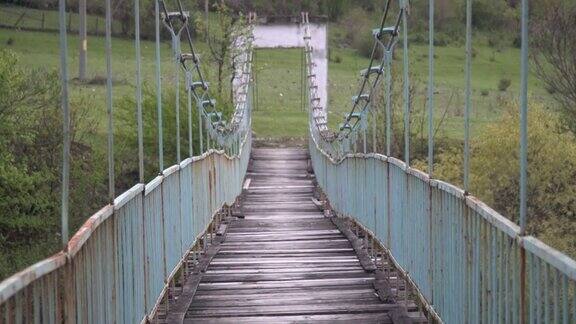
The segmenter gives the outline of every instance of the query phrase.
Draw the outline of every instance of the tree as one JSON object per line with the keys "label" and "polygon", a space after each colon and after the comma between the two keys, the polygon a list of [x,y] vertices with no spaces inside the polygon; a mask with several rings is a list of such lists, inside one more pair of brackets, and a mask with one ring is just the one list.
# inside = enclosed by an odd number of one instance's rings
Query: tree
{"label": "tree", "polygon": [[[230,47],[235,37],[241,36],[242,31],[245,30],[245,23],[242,16],[233,14],[223,0],[214,5],[218,18],[218,24],[212,28],[208,29],[208,26],[199,22],[205,33],[207,33],[207,39],[210,55],[212,59],[217,66],[217,82],[218,80],[217,90],[218,96],[222,97],[224,85],[223,82],[227,68],[226,64],[234,61],[235,55],[241,54]],[[231,67],[230,72],[233,71],[233,67]],[[206,32],[210,30],[209,34]]]}
{"label": "tree", "polygon": [[548,91],[559,101],[562,111],[571,130],[576,132],[576,44],[576,6],[557,5],[533,23],[531,44],[532,50],[531,60],[534,64],[537,77],[544,83]]}

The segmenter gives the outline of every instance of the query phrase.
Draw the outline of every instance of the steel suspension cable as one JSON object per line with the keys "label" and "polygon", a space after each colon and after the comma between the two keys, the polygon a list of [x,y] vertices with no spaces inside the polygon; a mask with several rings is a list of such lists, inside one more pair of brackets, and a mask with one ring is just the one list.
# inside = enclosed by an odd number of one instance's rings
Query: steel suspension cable
{"label": "steel suspension cable", "polygon": [[[232,85],[236,107],[231,122],[227,124],[222,118],[222,112],[217,111],[215,105],[215,101],[210,94],[208,84],[203,75],[197,53],[194,47],[188,24],[188,14],[184,10],[180,0],[176,1],[178,12],[169,12],[165,2],[161,0],[163,15],[163,20],[173,35],[179,36],[180,32],[183,32],[190,49],[190,53],[181,53],[178,48],[180,63],[183,69],[188,73],[189,69],[187,61],[193,61],[193,69],[199,81],[189,83],[189,90],[198,103],[200,131],[199,129],[201,151],[203,152],[202,119],[206,119],[205,127],[209,136],[206,137],[208,146],[210,149],[210,137],[212,136],[220,147],[226,147],[231,148],[234,143],[238,131],[244,132],[247,130],[239,128],[246,127],[244,120],[246,101],[248,93],[247,88],[250,81],[250,64],[252,59],[251,48],[252,36],[233,35],[233,44],[231,44],[231,49],[241,48],[243,52],[237,57],[242,57],[243,59],[240,69],[235,69]],[[181,26],[178,33],[174,31],[174,26],[171,19],[180,19]],[[240,81],[235,85],[236,73],[240,73]],[[248,28],[241,31],[251,33],[251,29]],[[205,109],[209,107],[210,111]]]}
{"label": "steel suspension cable", "polygon": [[[375,40],[369,63],[368,68],[362,71],[358,95],[353,97],[353,104],[350,112],[345,118],[339,130],[333,134],[329,133],[326,115],[319,104],[318,87],[314,71],[315,64],[311,58],[312,48],[310,41],[309,19],[307,14],[303,13],[302,18],[304,25],[305,37],[305,55],[308,75],[307,76],[309,87],[310,119],[314,124],[315,132],[321,137],[325,147],[330,147],[329,151],[337,155],[349,150],[349,141],[355,142],[356,133],[359,124],[363,131],[363,150],[366,151],[366,133],[368,124],[365,120],[373,94],[380,83],[384,71],[389,66],[388,57],[397,41],[399,26],[401,20],[404,15],[405,9],[401,7],[394,27],[384,28],[390,9],[390,1],[388,1],[383,11],[382,19],[379,28],[372,31]],[[379,46],[382,51],[382,56],[380,66],[374,67]],[[383,44],[383,38],[388,35],[388,44]],[[375,74],[375,79],[370,77]],[[387,148],[390,146],[387,140]]]}

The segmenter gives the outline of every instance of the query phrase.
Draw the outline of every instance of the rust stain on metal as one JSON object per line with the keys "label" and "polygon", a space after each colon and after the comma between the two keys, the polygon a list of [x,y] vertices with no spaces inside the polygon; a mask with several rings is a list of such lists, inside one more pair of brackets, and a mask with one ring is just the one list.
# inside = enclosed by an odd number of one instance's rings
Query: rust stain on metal
{"label": "rust stain on metal", "polygon": [[520,245],[520,302],[520,323],[527,323],[526,316],[526,252],[524,247]]}

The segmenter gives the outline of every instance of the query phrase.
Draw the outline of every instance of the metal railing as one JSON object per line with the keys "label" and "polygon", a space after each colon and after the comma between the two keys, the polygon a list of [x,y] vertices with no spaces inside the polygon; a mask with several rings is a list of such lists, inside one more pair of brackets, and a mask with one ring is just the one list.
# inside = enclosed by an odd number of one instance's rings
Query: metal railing
{"label": "metal railing", "polygon": [[[466,21],[467,48],[466,77],[464,190],[410,167],[410,122],[409,118],[407,27],[406,14],[402,18],[403,55],[404,161],[390,156],[390,76],[392,67],[385,58],[391,53],[384,51],[384,68],[376,72],[386,73],[384,95],[386,106],[386,155],[377,153],[356,153],[356,149],[350,147],[350,142],[355,142],[354,131],[366,129],[366,122],[358,127],[349,127],[345,124],[337,132],[342,135],[342,128],[348,128],[352,139],[336,141],[325,136],[327,119],[317,118],[315,100],[316,83],[310,77],[307,92],[310,114],[310,154],[318,183],[329,201],[330,206],[337,214],[354,219],[378,238],[402,273],[413,284],[431,312],[447,323],[576,323],[576,261],[525,233],[526,220],[527,102],[528,0],[522,0],[521,94],[520,99],[521,128],[520,175],[521,201],[520,226],[492,209],[467,192],[469,181],[469,114],[471,107],[471,72],[472,10],[471,1],[467,0]],[[434,1],[430,1],[430,60],[428,94],[429,137],[428,170],[432,172],[433,161],[434,53]],[[400,15],[407,10],[407,1],[401,0]],[[308,72],[313,70],[312,58],[307,54]],[[349,114],[348,118],[364,119]],[[306,33],[305,42],[311,37]]]}
{"label": "metal railing", "polygon": [[573,323],[576,319],[576,262],[533,237],[520,235],[520,227],[459,188],[435,179],[415,169],[406,166],[403,161],[379,154],[349,154],[338,160],[333,159],[319,147],[315,139],[311,136],[310,147],[312,163],[319,184],[337,213],[354,218],[372,232],[387,249],[400,268],[413,282],[430,307],[447,323],[503,322],[508,323]]}
{"label": "metal railing", "polygon": [[[214,217],[222,208],[232,206],[240,192],[249,161],[252,140],[251,133],[252,82],[251,78],[252,44],[250,25],[245,33],[234,38],[235,53],[232,57],[235,77],[232,87],[235,110],[229,123],[225,123],[222,114],[218,114],[218,120],[208,119],[218,112],[208,93],[208,84],[201,75],[198,58],[194,52],[187,25],[187,18],[180,4],[177,12],[168,12],[163,1],[157,0],[155,6],[157,41],[155,48],[159,49],[159,28],[161,19],[172,29],[171,19],[180,19],[188,35],[191,54],[180,53],[179,39],[173,39],[173,48],[178,71],[181,67],[185,72],[188,103],[189,157],[181,160],[179,150],[176,164],[164,170],[163,166],[162,111],[161,77],[157,74],[159,162],[159,176],[144,185],[141,60],[139,29],[140,24],[139,1],[134,2],[136,34],[136,107],[138,126],[139,166],[140,183],[116,198],[114,193],[113,120],[111,50],[111,15],[110,0],[106,0],[106,33],[109,187],[110,203],[88,219],[78,231],[68,240],[69,125],[67,54],[66,11],[65,0],[60,0],[62,100],[64,119],[64,150],[62,208],[62,228],[63,250],[52,257],[35,264],[0,283],[0,323],[138,323],[150,320],[191,249],[206,233]],[[192,156],[192,100],[199,110],[200,138],[205,131],[206,139],[212,138],[214,143],[201,149],[199,156]],[[195,74],[185,65],[188,60],[193,61]],[[157,50],[157,71],[160,70],[160,52]]]}
{"label": "metal railing", "polygon": [[200,156],[189,158],[167,169],[160,175],[146,185],[138,184],[115,199],[113,204],[108,205],[92,216],[71,239],[65,250],[14,275],[0,284],[0,319],[9,323],[57,322],[102,323],[134,323],[141,322],[155,311],[155,307],[171,279],[197,238],[205,232],[215,213],[223,207],[232,205],[242,189],[242,183],[250,155],[251,137],[248,133],[242,143],[241,150],[238,155],[228,156],[223,151],[211,150]]}

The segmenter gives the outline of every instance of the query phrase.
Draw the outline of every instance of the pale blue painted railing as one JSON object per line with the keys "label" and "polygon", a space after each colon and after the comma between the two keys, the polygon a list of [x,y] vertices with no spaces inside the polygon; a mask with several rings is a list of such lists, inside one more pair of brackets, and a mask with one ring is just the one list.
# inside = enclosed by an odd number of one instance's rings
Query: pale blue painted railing
{"label": "pale blue painted railing", "polygon": [[402,161],[379,154],[350,154],[339,160],[334,160],[316,144],[315,139],[310,138],[310,151],[313,167],[319,184],[337,213],[357,220],[377,237],[403,272],[414,284],[429,306],[445,323],[487,323],[491,322],[516,323],[576,323],[576,262],[531,236],[520,236],[519,227],[472,196],[464,194],[462,190],[444,182],[430,178],[420,171],[406,167]]}
{"label": "pale blue painted railing", "polygon": [[164,173],[145,185],[138,184],[115,199],[114,204],[105,207],[89,219],[71,239],[66,250],[15,275],[0,284],[0,322],[13,323],[56,323],[63,322],[94,323],[140,323],[153,313],[158,301],[196,239],[204,233],[216,212],[224,206],[231,206],[242,189],[242,183],[249,160],[251,144],[251,134],[247,133],[237,156],[228,156],[222,151],[211,150],[200,156],[187,159],[180,164],[166,169]]}

